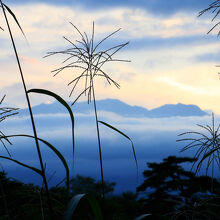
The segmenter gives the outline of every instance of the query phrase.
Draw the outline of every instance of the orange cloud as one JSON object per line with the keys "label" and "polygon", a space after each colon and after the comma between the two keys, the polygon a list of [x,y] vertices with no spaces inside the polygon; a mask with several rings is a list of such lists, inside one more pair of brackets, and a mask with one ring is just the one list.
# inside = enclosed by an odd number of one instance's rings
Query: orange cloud
{"label": "orange cloud", "polygon": [[37,59],[33,58],[34,57],[30,57],[22,56],[20,54],[20,59],[24,62],[30,64],[37,64],[38,63]]}

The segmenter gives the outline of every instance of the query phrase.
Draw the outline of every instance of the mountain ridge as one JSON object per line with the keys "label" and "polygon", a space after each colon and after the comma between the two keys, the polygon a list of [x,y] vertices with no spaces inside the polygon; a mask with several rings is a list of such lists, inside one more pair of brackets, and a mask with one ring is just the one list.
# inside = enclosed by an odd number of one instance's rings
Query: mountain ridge
{"label": "mountain ridge", "polygon": [[[195,116],[204,116],[209,114],[206,112],[201,110],[198,106],[194,105],[186,105],[181,103],[175,104],[166,104],[156,108],[149,110],[143,107],[135,105],[133,106],[121,101],[117,99],[103,99],[96,101],[97,109],[98,111],[102,111],[111,112],[127,117],[143,117],[156,118],[169,117],[180,116],[184,117]],[[59,103],[56,101],[50,104],[42,103],[38,105],[32,107],[34,114],[48,114],[65,113],[65,108]],[[75,105],[71,107],[74,113],[88,113],[93,111],[93,107],[92,103],[88,104],[85,100],[85,102],[79,102],[75,104]],[[28,109],[20,109],[20,115],[24,115],[28,114]],[[71,106],[71,101],[67,103]]]}

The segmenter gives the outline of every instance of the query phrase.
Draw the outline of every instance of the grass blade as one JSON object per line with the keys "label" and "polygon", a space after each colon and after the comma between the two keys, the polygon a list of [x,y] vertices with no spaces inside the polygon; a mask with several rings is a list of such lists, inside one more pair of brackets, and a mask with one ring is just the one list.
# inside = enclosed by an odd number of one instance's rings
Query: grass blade
{"label": "grass blade", "polygon": [[96,220],[103,220],[101,209],[95,197],[90,194],[79,194],[75,196],[74,196],[69,203],[68,206],[67,210],[64,216],[63,220],[72,220],[74,215],[77,211],[77,207],[78,207],[84,203],[85,205],[85,201],[88,204],[92,211]]}
{"label": "grass blade", "polygon": [[130,141],[132,146],[133,154],[135,161],[137,169],[138,169],[138,165],[136,155],[134,146],[132,141],[130,137],[125,134],[121,131],[111,125],[107,123],[102,121],[97,121],[100,123],[106,126],[119,133],[125,137]]}
{"label": "grass blade", "polygon": [[42,89],[32,89],[28,90],[28,93],[37,93],[46,95],[50,96],[54,98],[60,103],[64,106],[65,106],[69,113],[71,119],[72,129],[72,134],[73,150],[73,165],[74,163],[74,157],[75,147],[75,143],[74,139],[75,141],[74,128],[74,116],[72,111],[70,107],[65,100],[58,95],[48,90]]}
{"label": "grass blade", "polygon": [[212,155],[214,155],[212,154],[216,152],[214,151],[218,151],[220,148],[220,147],[218,147],[214,149],[205,154],[198,164],[197,167],[200,166],[201,166],[201,165],[204,160]]}
{"label": "grass blade", "polygon": [[32,127],[35,139],[35,142],[37,150],[39,160],[41,168],[43,182],[44,182],[45,189],[48,202],[49,209],[50,211],[50,216],[52,220],[54,215],[54,214],[51,203],[51,199],[50,196],[47,182],[44,170],[44,167],[41,153],[37,137],[37,134],[31,106],[29,97],[27,93],[27,89],[24,76],[21,65],[17,50],[16,46],[12,32],[9,22],[7,17],[6,10],[17,20],[15,16],[8,7],[3,4],[2,0],[0,0],[0,5],[1,3],[2,10],[7,26],[9,33],[9,34],[13,48],[15,55],[19,71],[24,90],[27,103],[29,111]]}
{"label": "grass blade", "polygon": [[5,8],[13,18],[18,26],[22,33],[26,40],[25,32],[24,34],[23,30],[20,25],[15,15],[9,7],[3,3],[3,5]]}
{"label": "grass blade", "polygon": [[[68,191],[69,191],[69,181],[70,183],[69,178],[70,180],[69,173],[69,168],[65,159],[63,156],[53,145],[46,141],[40,138],[37,139],[40,141],[50,148],[59,158],[63,164],[65,168],[66,172],[66,183]],[[13,135],[5,136],[6,138],[15,137],[26,137],[35,139],[35,137],[30,135],[23,134],[19,134],[17,135]]]}
{"label": "grass blade", "polygon": [[14,159],[8,157],[2,156],[0,156],[0,158],[6,159],[14,162],[24,167],[28,168],[41,175],[42,177],[42,173],[41,170],[40,170],[36,168],[23,163]]}

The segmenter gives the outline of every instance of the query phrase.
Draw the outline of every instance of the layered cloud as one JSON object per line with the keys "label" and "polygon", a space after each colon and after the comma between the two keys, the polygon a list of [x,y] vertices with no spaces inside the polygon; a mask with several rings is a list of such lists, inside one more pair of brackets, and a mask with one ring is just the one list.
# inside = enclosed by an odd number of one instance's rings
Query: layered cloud
{"label": "layered cloud", "polygon": [[[184,153],[180,153],[181,148],[187,144],[187,141],[180,143],[175,140],[182,138],[177,135],[187,131],[196,131],[208,135],[206,131],[195,124],[210,125],[212,122],[211,116],[197,117],[181,117],[159,118],[129,118],[108,112],[99,112],[100,120],[106,121],[119,129],[130,137],[134,144],[139,166],[139,184],[142,180],[142,171],[146,169],[146,162],[158,162],[169,155],[186,156],[194,156],[195,150],[189,150]],[[118,186],[117,190],[135,190],[136,184],[136,169],[130,141],[113,130],[100,125],[100,132],[101,138],[105,179],[117,182]],[[94,118],[93,114],[75,114],[75,174],[88,175],[98,178],[100,173],[96,130]],[[48,141],[56,147],[65,157],[70,167],[72,175],[72,149],[71,126],[68,114],[43,114],[34,116],[39,137]],[[9,140],[14,144],[8,147],[14,158],[30,165],[38,167],[37,152],[35,149],[34,141],[28,138],[16,137]],[[32,134],[29,116],[17,116],[8,118],[8,120],[1,123],[1,131],[7,135],[14,134]],[[44,160],[47,164],[46,172],[49,177],[56,171],[51,184],[56,184],[64,177],[65,171],[60,161],[56,158],[55,154],[48,149],[46,145],[40,144]],[[0,162],[7,172],[14,177],[27,181],[34,181],[40,184],[40,180],[35,180],[33,174],[26,169],[16,165],[10,161],[1,160]],[[0,146],[1,155],[8,155],[4,148]],[[216,116],[215,121],[216,129],[220,120],[220,116]],[[189,135],[184,137],[195,137],[198,135]],[[129,184],[125,182],[129,179]],[[201,172],[204,173],[203,167]]]}
{"label": "layered cloud", "polygon": [[[164,2],[166,1],[160,0],[151,0],[147,1],[143,0],[136,1],[128,0],[129,1],[124,0],[114,1],[108,0],[104,1],[98,0],[94,1],[90,0],[76,1],[78,0],[65,0],[61,1],[55,0],[35,0],[34,3],[42,2],[50,4],[61,5],[82,6],[87,9],[101,9],[105,8],[122,7],[141,8],[152,12],[160,16],[166,15],[165,16],[181,11],[196,11],[196,12],[201,10],[208,6],[208,5],[213,2],[209,0],[200,1],[194,0],[183,0],[180,2],[177,0],[171,0]],[[9,3],[20,4],[28,3],[30,1],[26,0],[21,0],[17,1],[13,0],[8,0]]]}

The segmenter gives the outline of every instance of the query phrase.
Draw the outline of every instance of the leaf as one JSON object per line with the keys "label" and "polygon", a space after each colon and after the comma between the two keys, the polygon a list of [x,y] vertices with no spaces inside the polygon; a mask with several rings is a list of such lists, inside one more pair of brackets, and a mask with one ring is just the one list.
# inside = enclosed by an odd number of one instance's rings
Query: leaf
{"label": "leaf", "polygon": [[218,147],[214,149],[205,154],[201,160],[199,162],[197,166],[198,167],[202,165],[202,163],[206,158],[211,156],[211,154],[212,156],[214,152],[219,150],[220,148],[220,147]]}
{"label": "leaf", "polygon": [[75,147],[75,143],[74,139],[75,141],[74,130],[74,116],[70,107],[65,100],[58,95],[48,90],[42,89],[31,89],[27,91],[29,93],[34,92],[32,93],[37,93],[46,95],[50,96],[54,98],[60,103],[64,106],[65,106],[69,113],[71,119],[72,127],[72,133],[73,149],[73,165],[74,163],[74,157]]}
{"label": "leaf", "polygon": [[134,219],[135,220],[140,220],[144,219],[149,216],[151,216],[151,214],[144,214]]}
{"label": "leaf", "polygon": [[14,19],[18,26],[25,38],[26,40],[26,37],[17,19],[15,15],[9,7],[3,3],[2,3],[5,8]]}
{"label": "leaf", "polygon": [[102,121],[97,121],[100,123],[101,123],[106,126],[112,129],[113,130],[114,130],[122,135],[128,139],[131,143],[134,157],[137,169],[138,169],[138,165],[136,155],[134,146],[132,141],[130,137],[129,137],[121,131],[111,125],[107,123]]}
{"label": "leaf", "polygon": [[[70,180],[69,175],[69,168],[65,159],[61,153],[52,145],[48,142],[40,138],[37,138],[38,140],[42,142],[50,148],[59,158],[63,164],[65,168],[66,172],[66,181],[67,179],[66,183],[68,191],[69,191],[69,181],[70,183],[69,178]],[[35,139],[35,137],[30,135],[20,134],[16,135],[13,135],[5,136],[6,138],[15,137],[27,137]]]}
{"label": "leaf", "polygon": [[75,213],[76,213],[77,207],[78,207],[84,203],[82,202],[86,202],[88,204],[92,211],[96,220],[103,220],[102,214],[100,206],[95,198],[95,197],[90,194],[79,194],[75,196],[71,199],[71,200],[68,205],[68,207],[63,219],[66,220],[72,220]]}
{"label": "leaf", "polygon": [[14,159],[8,157],[2,156],[0,156],[0,158],[6,159],[14,162],[24,167],[28,168],[41,175],[42,177],[42,173],[41,170],[40,170],[36,168],[23,163]]}

